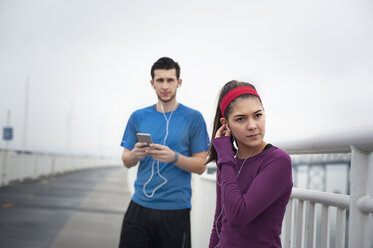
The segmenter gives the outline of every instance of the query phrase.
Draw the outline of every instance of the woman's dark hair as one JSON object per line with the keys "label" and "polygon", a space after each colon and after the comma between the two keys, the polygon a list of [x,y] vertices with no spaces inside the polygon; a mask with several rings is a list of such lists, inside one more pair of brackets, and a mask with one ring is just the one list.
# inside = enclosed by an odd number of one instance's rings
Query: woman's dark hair
{"label": "woman's dark hair", "polygon": [[[217,131],[222,125],[220,122],[220,120],[223,116],[220,109],[220,104],[225,95],[230,91],[235,88],[241,86],[247,86],[251,87],[255,89],[253,85],[249,83],[232,80],[225,84],[221,90],[219,95],[216,112],[213,125],[213,131],[212,133],[210,146],[208,152],[208,156],[207,160],[205,164],[207,164],[211,162],[217,162],[217,154],[215,149],[211,141],[215,138]],[[244,94],[234,99],[227,107],[225,111],[225,117],[228,121],[229,114],[231,113],[232,109],[232,103],[234,103],[238,98],[257,97],[257,96],[249,94]],[[233,145],[233,136],[231,136],[232,145],[232,149],[236,152],[236,148]],[[258,98],[260,102],[262,101]]]}
{"label": "woman's dark hair", "polygon": [[168,57],[162,57],[155,62],[151,68],[151,76],[153,80],[154,78],[154,70],[161,69],[168,70],[175,69],[176,71],[176,76],[178,80],[180,76],[180,68],[179,64],[172,59]]}

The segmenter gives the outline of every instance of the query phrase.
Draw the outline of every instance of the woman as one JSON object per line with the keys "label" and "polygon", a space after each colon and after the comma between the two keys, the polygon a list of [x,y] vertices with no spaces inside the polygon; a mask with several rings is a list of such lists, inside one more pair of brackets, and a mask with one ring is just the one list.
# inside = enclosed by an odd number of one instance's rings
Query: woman
{"label": "woman", "polygon": [[230,80],[222,89],[220,93],[218,106],[216,112],[212,137],[212,143],[209,150],[207,163],[212,162],[217,162],[217,196],[216,209],[209,247],[222,247],[226,248],[243,247],[255,248],[260,247],[281,247],[280,235],[282,223],[286,207],[289,200],[292,188],[291,160],[288,154],[276,147],[264,142],[265,126],[265,114],[261,99],[252,84]]}

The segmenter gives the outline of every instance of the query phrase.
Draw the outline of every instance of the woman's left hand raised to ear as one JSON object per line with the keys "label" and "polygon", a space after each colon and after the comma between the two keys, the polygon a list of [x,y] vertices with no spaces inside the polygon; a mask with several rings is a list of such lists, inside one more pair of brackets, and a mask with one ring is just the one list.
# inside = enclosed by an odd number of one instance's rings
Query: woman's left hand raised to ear
{"label": "woman's left hand raised to ear", "polygon": [[218,138],[224,136],[231,136],[231,130],[228,129],[226,125],[227,124],[223,124],[217,131],[215,137],[216,138]]}

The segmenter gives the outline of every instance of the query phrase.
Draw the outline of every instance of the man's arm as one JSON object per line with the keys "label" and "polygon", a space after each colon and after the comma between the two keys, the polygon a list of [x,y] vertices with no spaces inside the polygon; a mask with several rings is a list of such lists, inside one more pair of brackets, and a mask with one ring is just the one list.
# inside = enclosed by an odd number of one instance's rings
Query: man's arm
{"label": "man's arm", "polygon": [[137,158],[131,150],[124,148],[123,152],[122,153],[122,159],[123,163],[126,168],[130,168],[134,166],[138,163],[139,160]]}
{"label": "man's arm", "polygon": [[122,153],[122,160],[125,167],[130,168],[136,165],[140,159],[145,158],[143,157],[147,156],[146,149],[148,148],[143,146],[147,144],[146,142],[138,142],[132,150],[125,148],[124,149]]}
{"label": "man's arm", "polygon": [[[174,164],[178,167],[188,172],[194,173],[201,174],[206,170],[205,162],[206,160],[207,152],[200,152],[194,154],[190,157],[179,154],[178,160]],[[157,144],[151,144],[149,148],[145,153],[151,156],[156,160],[161,162],[166,163],[174,161],[176,153],[172,150],[169,147]]]}
{"label": "man's arm", "polygon": [[207,152],[200,152],[192,155],[192,157],[188,157],[181,154],[180,153],[178,159],[175,165],[179,168],[192,173],[196,173],[200,175],[206,170],[206,166],[205,163],[207,155]]}

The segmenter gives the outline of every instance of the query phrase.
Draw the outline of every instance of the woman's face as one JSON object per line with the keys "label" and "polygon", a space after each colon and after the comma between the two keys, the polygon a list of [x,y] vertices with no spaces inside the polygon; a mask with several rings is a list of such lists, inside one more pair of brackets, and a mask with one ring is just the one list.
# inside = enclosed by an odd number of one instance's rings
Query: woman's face
{"label": "woman's face", "polygon": [[238,148],[244,149],[245,147],[250,149],[258,147],[262,145],[264,141],[265,129],[265,115],[264,110],[261,103],[257,97],[248,97],[244,98],[237,98],[231,105],[232,109],[228,117],[227,125],[231,131],[237,142]]}

